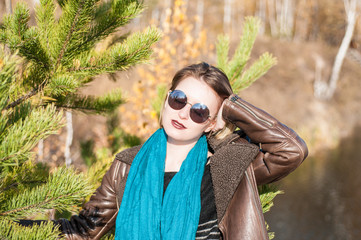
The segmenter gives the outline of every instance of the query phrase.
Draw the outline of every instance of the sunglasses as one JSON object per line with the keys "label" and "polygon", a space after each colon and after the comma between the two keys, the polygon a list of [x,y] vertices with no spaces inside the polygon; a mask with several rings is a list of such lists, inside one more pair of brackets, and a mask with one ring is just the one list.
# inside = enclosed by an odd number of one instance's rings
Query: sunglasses
{"label": "sunglasses", "polygon": [[169,93],[168,100],[168,104],[171,108],[175,110],[179,110],[183,108],[188,104],[192,105],[191,106],[190,111],[190,118],[196,123],[203,123],[208,120],[209,117],[210,119],[209,111],[208,107],[205,105],[201,103],[192,104],[188,102],[187,101],[187,97],[185,93],[183,91],[179,90],[174,90]]}

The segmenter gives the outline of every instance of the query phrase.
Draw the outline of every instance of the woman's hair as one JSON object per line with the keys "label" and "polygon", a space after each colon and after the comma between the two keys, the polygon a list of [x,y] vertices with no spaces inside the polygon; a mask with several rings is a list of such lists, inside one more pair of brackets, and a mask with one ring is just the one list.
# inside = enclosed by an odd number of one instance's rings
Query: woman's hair
{"label": "woman's hair", "polygon": [[194,64],[183,68],[176,73],[172,80],[170,90],[174,90],[178,85],[181,81],[189,77],[192,77],[199,80],[202,80],[209,86],[214,90],[221,99],[225,99],[229,97],[233,92],[230,84],[228,78],[224,72],[219,69],[204,62],[198,64]]}
{"label": "woman's hair", "polygon": [[[204,62],[201,63],[190,65],[179,70],[175,75],[172,80],[170,90],[173,91],[178,85],[181,81],[189,77],[192,77],[196,79],[204,81],[207,85],[213,89],[222,100],[226,99],[233,93],[232,88],[228,79],[225,73],[221,70]],[[217,132],[213,133],[217,138],[223,138],[229,134],[232,133],[235,128],[233,124],[227,122],[225,127]]]}

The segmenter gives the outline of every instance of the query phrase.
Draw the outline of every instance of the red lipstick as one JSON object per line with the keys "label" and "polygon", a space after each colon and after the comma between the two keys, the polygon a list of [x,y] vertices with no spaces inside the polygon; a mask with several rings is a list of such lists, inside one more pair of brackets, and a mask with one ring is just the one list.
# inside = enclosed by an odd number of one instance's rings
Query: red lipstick
{"label": "red lipstick", "polygon": [[182,124],[175,120],[172,120],[171,122],[173,126],[177,129],[186,129],[186,127]]}

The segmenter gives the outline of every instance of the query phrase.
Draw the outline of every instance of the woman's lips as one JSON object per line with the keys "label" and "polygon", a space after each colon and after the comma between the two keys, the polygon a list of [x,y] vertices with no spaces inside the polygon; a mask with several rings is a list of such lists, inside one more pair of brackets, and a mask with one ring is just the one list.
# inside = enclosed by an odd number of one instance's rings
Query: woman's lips
{"label": "woman's lips", "polygon": [[182,124],[175,120],[172,120],[171,122],[174,127],[178,129],[186,129],[186,127]]}

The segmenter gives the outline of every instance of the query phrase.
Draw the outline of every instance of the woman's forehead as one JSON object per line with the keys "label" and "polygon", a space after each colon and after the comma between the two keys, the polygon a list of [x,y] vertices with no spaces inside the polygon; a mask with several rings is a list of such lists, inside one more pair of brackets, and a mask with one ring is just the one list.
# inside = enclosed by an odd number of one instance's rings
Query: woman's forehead
{"label": "woman's forehead", "polygon": [[188,102],[192,103],[196,103],[200,102],[205,104],[210,107],[211,105],[215,105],[217,108],[217,104],[218,106],[220,100],[221,100],[217,93],[207,84],[202,80],[199,80],[195,78],[191,77],[187,77],[181,81],[180,82],[177,86],[176,89],[181,90],[187,95],[187,98]]}

